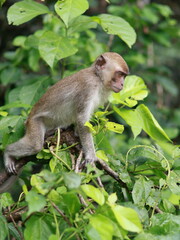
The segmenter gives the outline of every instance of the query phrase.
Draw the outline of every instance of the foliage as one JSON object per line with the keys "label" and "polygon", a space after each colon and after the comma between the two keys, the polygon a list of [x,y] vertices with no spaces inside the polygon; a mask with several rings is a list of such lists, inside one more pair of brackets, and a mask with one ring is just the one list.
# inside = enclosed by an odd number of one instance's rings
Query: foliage
{"label": "foliage", "polygon": [[[4,52],[4,61],[0,63],[0,85],[5,88],[4,105],[0,107],[0,147],[3,151],[6,145],[17,140],[23,135],[24,129],[23,123],[27,117],[33,104],[40,98],[47,88],[61,78],[89,65],[100,54],[106,51],[126,52],[125,56],[132,69],[138,69],[138,65],[144,65],[140,74],[147,82],[137,75],[131,75],[126,78],[124,88],[120,93],[111,95],[109,99],[110,104],[104,109],[97,110],[91,121],[85,124],[93,134],[96,150],[96,155],[106,163],[112,174],[100,170],[94,166],[88,165],[85,171],[74,171],[73,160],[81,157],[76,153],[71,153],[72,146],[60,145],[60,132],[56,133],[57,142],[53,145],[47,144],[47,148],[38,153],[35,161],[44,166],[39,173],[33,173],[34,164],[29,162],[24,169],[19,182],[23,191],[13,199],[10,193],[4,193],[0,195],[0,207],[2,211],[0,215],[0,240],[12,238],[29,240],[85,239],[91,240],[132,239],[140,240],[149,239],[178,239],[180,224],[180,218],[178,214],[178,207],[180,198],[179,179],[179,166],[180,151],[178,146],[173,145],[172,140],[179,135],[179,130],[175,130],[179,125],[180,114],[177,109],[171,134],[167,134],[155,118],[156,114],[151,113],[150,107],[154,100],[145,100],[150,94],[148,88],[152,89],[154,82],[174,96],[178,94],[175,84],[165,77],[165,83],[161,80],[164,72],[168,72],[168,68],[162,68],[149,61],[148,50],[156,47],[152,42],[162,46],[171,46],[172,38],[178,36],[177,24],[171,16],[173,11],[167,6],[153,3],[140,8],[135,3],[118,6],[116,1],[107,8],[109,13],[90,16],[84,14],[89,7],[88,0],[64,1],[57,1],[48,5],[30,0],[13,3],[8,10],[7,15],[9,24],[20,26],[31,20],[29,27],[42,19],[42,23],[33,29],[30,34],[16,36],[13,40],[13,50]],[[136,33],[138,33],[138,41],[133,50],[129,50],[136,41]],[[133,141],[128,126],[132,129]],[[19,219],[21,224],[16,224]],[[3,6],[4,0],[0,4]]]}

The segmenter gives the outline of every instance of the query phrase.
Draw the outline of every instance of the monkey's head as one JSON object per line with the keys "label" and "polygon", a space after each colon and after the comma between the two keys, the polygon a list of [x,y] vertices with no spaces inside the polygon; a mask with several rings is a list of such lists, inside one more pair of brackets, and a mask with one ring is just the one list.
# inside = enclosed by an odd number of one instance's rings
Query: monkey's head
{"label": "monkey's head", "polygon": [[109,90],[116,92],[116,93],[122,90],[124,84],[124,80],[125,78],[129,73],[129,69],[127,64],[123,58],[118,54],[113,52],[107,52],[99,56],[95,62],[95,67],[96,73],[100,78],[106,88]]}

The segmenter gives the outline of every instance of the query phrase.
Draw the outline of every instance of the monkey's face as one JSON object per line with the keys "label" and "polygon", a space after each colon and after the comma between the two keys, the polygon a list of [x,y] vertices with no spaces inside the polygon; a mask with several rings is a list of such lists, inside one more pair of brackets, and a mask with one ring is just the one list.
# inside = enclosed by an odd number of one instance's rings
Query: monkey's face
{"label": "monkey's face", "polygon": [[96,72],[101,79],[104,85],[107,89],[115,92],[116,93],[117,93],[122,90],[124,83],[125,78],[128,74],[129,73],[129,69],[127,64],[125,61],[119,54],[111,52],[107,52],[98,57],[95,63]]}
{"label": "monkey's face", "polygon": [[127,74],[123,73],[125,72],[120,71],[116,71],[115,70],[114,75],[111,80],[110,84],[111,90],[115,92],[116,93],[117,93],[123,89],[124,81]]}

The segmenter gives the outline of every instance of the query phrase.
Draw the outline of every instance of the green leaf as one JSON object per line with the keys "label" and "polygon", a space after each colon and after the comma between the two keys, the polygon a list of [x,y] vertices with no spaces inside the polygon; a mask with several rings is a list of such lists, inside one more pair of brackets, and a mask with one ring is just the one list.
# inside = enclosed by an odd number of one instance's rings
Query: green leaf
{"label": "green leaf", "polygon": [[142,125],[141,120],[138,116],[134,110],[128,109],[118,109],[117,107],[113,106],[113,110],[125,120],[129,126],[131,126],[132,131],[134,136],[134,139],[141,133],[142,129]]}
{"label": "green leaf", "polygon": [[[21,240],[22,239],[22,235],[19,234],[22,233],[22,230],[21,232],[20,228],[15,227],[13,224],[14,223],[9,223],[8,226],[9,233],[11,236],[13,238],[17,240]],[[20,230],[20,232],[17,231]]]}
{"label": "green leaf", "polygon": [[45,197],[39,194],[32,190],[26,195],[26,200],[28,203],[29,210],[28,211],[28,215],[29,215],[34,212],[39,211],[46,205],[46,201]]}
{"label": "green leaf", "polygon": [[117,200],[117,194],[115,193],[112,193],[110,196],[109,194],[108,201],[110,204],[115,204],[115,203]]}
{"label": "green leaf", "polygon": [[3,207],[4,208],[13,204],[14,202],[10,193],[7,192],[0,195],[0,207]]}
{"label": "green leaf", "polygon": [[6,0],[0,0],[0,5],[2,8],[2,6]]}
{"label": "green leaf", "polygon": [[143,130],[153,139],[157,141],[171,141],[167,135],[161,127],[148,108],[143,103],[136,108],[136,113],[137,111],[138,116],[141,120]]}
{"label": "green leaf", "polygon": [[8,234],[8,230],[7,223],[5,217],[0,214],[0,230],[1,228],[0,235],[0,239],[3,240],[8,239],[6,238]]}
{"label": "green leaf", "polygon": [[157,8],[161,14],[163,16],[167,18],[171,15],[173,15],[173,12],[171,8],[167,5],[157,4],[152,5],[156,7],[154,8]]}
{"label": "green leaf", "polygon": [[131,107],[135,106],[137,103],[137,101],[142,100],[147,97],[148,93],[147,87],[144,82],[142,78],[141,78],[137,76],[133,75],[131,76],[127,76],[125,79],[124,86],[121,92],[119,93],[114,93],[110,95],[109,101],[115,104],[121,104]]}
{"label": "green leaf", "polygon": [[[112,240],[113,236],[113,234],[114,230],[113,225],[110,219],[106,217],[101,214],[97,214],[97,215],[91,217],[90,220],[90,225],[87,232],[88,239],[93,240],[97,239],[104,240]],[[94,238],[92,234],[93,230],[92,232],[91,226],[92,227],[96,230],[98,234],[98,238]]]}
{"label": "green leaf", "polygon": [[[165,235],[169,234],[173,235],[175,233],[179,233],[180,225],[180,216],[177,216],[172,214],[166,213],[161,213],[163,214],[158,214],[154,215],[151,219],[151,224],[152,224],[150,229],[150,233],[158,235]],[[174,238],[170,238],[168,239],[172,239]]]}
{"label": "green leaf", "polygon": [[14,46],[19,46],[24,47],[24,44],[27,38],[28,37],[22,36],[18,36],[14,38],[13,43]]}
{"label": "green leaf", "polygon": [[97,23],[93,21],[91,17],[86,16],[82,15],[83,16],[80,16],[72,20],[71,21],[69,25],[68,31],[68,35],[70,35],[74,33],[85,31],[88,29],[95,28],[97,27]]}
{"label": "green leaf", "polygon": [[150,181],[147,180],[142,176],[137,180],[136,181],[133,188],[132,195],[134,203],[142,207],[143,206],[145,205],[146,201],[148,198],[151,192],[151,187],[152,189],[153,185],[152,181],[148,180]]}
{"label": "green leaf", "polygon": [[10,25],[11,23],[14,25],[19,25],[28,21],[37,16],[42,14],[49,13],[49,10],[45,5],[37,3],[38,2],[32,1],[22,1],[14,4],[10,7],[7,14],[8,22]]}
{"label": "green leaf", "polygon": [[0,122],[0,139],[2,139],[2,142],[3,146],[4,146],[13,142],[17,141],[23,135],[24,131],[24,118],[21,116],[8,116],[6,117],[1,119]]}
{"label": "green leaf", "polygon": [[56,13],[60,16],[64,23],[65,23],[66,27],[68,27],[70,21],[74,18],[79,16],[83,13],[88,9],[89,5],[87,0],[75,0],[77,1],[69,0],[58,0],[56,4],[55,5],[55,9]]}
{"label": "green leaf", "polygon": [[70,173],[64,173],[63,176],[65,184],[69,189],[76,189],[80,186],[81,182],[81,177],[77,174],[73,172],[68,172]]}
{"label": "green leaf", "polygon": [[97,17],[91,17],[102,26],[103,30],[109,34],[118,35],[130,48],[135,43],[136,39],[136,34],[134,30],[129,23],[122,18],[120,17],[107,14],[102,14]]}
{"label": "green leaf", "polygon": [[30,85],[23,86],[20,91],[19,96],[21,102],[23,103],[32,105],[37,102],[44,92],[42,91],[46,89],[49,84],[49,79],[45,76],[43,76],[39,78],[38,81]]}
{"label": "green leaf", "polygon": [[121,134],[124,130],[124,126],[123,125],[112,122],[107,122],[105,126],[108,130],[118,133],[120,133]]}
{"label": "green leaf", "polygon": [[135,232],[141,232],[142,230],[142,226],[139,219],[138,215],[136,211],[130,208],[125,207],[121,206],[116,206],[112,205],[111,208],[118,222],[121,227],[128,231]]}
{"label": "green leaf", "polygon": [[[157,236],[149,233],[143,233],[145,232],[141,233],[136,237],[135,236],[135,240],[159,240],[161,239]],[[161,240],[163,240],[162,238]]]}
{"label": "green leaf", "polygon": [[66,206],[67,210],[68,208],[68,213],[66,214],[70,215],[68,214],[75,216],[76,213],[78,213],[81,207],[81,205],[79,201],[79,199],[76,194],[72,192],[67,192],[69,193],[66,193],[62,195],[63,201]]}
{"label": "green leaf", "polygon": [[87,122],[83,125],[87,127],[88,127],[90,131],[94,134],[96,134],[96,131],[92,124],[89,122]]}
{"label": "green leaf", "polygon": [[24,104],[19,101],[11,103],[1,106],[3,107],[0,107],[0,110],[5,110],[13,108],[29,108],[32,106],[28,104]]}
{"label": "green leaf", "polygon": [[71,40],[65,37],[62,37],[55,33],[50,31],[46,31],[40,38],[39,43],[39,49],[41,57],[45,60],[50,67],[53,68],[53,65],[59,60],[65,58],[74,54],[77,52],[77,48],[76,48],[72,45]]}
{"label": "green leaf", "polygon": [[169,178],[167,179],[167,183],[172,193],[173,193],[180,196],[180,188],[179,184],[180,180],[180,177],[178,173],[176,174],[175,172],[171,172]]}
{"label": "green leaf", "polygon": [[49,190],[49,189],[43,187],[43,185],[45,182],[45,181],[42,177],[42,176],[37,175],[39,174],[33,174],[31,178],[31,185],[35,187],[38,192],[39,193],[43,195],[47,194]]}
{"label": "green leaf", "polygon": [[118,115],[120,115],[127,123],[127,124],[131,126],[134,135],[134,139],[140,133],[142,129],[153,139],[158,142],[164,142],[171,141],[167,135],[161,127],[148,108],[144,104],[140,104],[135,110],[121,109],[116,108],[118,107],[113,107],[113,108]]}
{"label": "green leaf", "polygon": [[97,151],[96,152],[96,156],[101,159],[107,162],[108,162],[108,158],[104,151],[103,150],[99,150]]}
{"label": "green leaf", "polygon": [[6,68],[1,72],[0,76],[1,82],[3,85],[8,85],[6,84],[17,82],[19,79],[21,75],[21,71],[17,68],[13,67],[8,67],[10,68]]}
{"label": "green leaf", "polygon": [[83,191],[87,196],[91,198],[100,205],[103,205],[105,201],[105,199],[103,193],[97,188],[91,185],[89,185],[85,184],[87,185],[82,185],[81,187]]}
{"label": "green leaf", "polygon": [[48,216],[50,215],[47,214],[43,214],[42,216],[40,215],[34,215],[30,217],[31,218],[27,220],[25,225],[24,238],[27,240],[36,240],[34,239],[41,240],[49,240],[49,237],[53,234],[55,234],[55,229],[53,225],[54,219]]}
{"label": "green leaf", "polygon": [[110,143],[110,142],[108,138],[103,132],[99,132],[96,136],[95,134],[95,140],[97,145],[99,149],[103,150],[106,154],[111,154],[112,156],[115,152],[113,148]]}
{"label": "green leaf", "polygon": [[56,235],[51,235],[48,240],[59,240],[59,237]]}
{"label": "green leaf", "polygon": [[0,109],[0,116],[6,117],[8,114],[9,113],[5,111],[1,111]]}

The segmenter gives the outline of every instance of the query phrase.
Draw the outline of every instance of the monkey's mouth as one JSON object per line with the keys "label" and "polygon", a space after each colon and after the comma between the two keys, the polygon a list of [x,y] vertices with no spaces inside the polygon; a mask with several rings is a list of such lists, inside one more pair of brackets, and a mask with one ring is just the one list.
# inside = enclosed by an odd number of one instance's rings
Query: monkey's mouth
{"label": "monkey's mouth", "polygon": [[115,86],[112,86],[114,92],[117,93],[121,91],[122,89],[123,88],[119,88]]}

